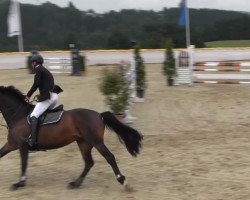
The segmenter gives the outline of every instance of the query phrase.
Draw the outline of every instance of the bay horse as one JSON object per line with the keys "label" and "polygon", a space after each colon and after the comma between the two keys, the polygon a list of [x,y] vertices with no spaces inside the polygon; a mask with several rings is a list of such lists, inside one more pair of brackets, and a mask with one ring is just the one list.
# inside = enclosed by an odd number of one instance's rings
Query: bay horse
{"label": "bay horse", "polygon": [[[39,132],[37,140],[38,144],[42,146],[44,150],[57,149],[76,141],[84,161],[85,165],[81,174],[77,179],[69,183],[69,188],[78,188],[82,183],[84,179],[94,164],[94,163],[91,153],[92,148],[95,147],[98,151],[106,160],[112,168],[118,182],[126,188],[127,184],[124,175],[122,175],[118,167],[114,155],[109,150],[104,143],[104,132],[106,127],[114,131],[129,153],[133,156],[139,154],[142,144],[143,137],[142,134],[133,128],[120,122],[110,111],[99,113],[93,110],[79,108],[65,111],[64,112],[60,121],[54,124],[43,125],[39,128]],[[26,174],[28,161],[28,155],[31,149],[30,148],[26,141],[30,133],[30,126],[27,121],[27,117],[34,107],[31,103],[25,101],[25,95],[13,86],[0,86],[0,111],[8,126],[8,137],[7,142],[0,150],[0,158],[1,158],[10,152],[19,149],[21,161],[21,175],[19,181],[12,185],[13,190],[26,186],[27,176]]]}

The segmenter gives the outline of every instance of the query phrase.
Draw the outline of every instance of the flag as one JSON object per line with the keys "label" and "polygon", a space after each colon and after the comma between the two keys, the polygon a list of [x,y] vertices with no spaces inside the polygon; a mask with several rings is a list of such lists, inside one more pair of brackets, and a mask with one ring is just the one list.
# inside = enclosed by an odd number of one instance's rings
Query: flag
{"label": "flag", "polygon": [[185,26],[186,24],[186,0],[181,0],[180,4],[179,5],[180,11],[179,16],[179,20],[178,22],[179,26]]}
{"label": "flag", "polygon": [[8,28],[8,37],[11,37],[17,35],[21,35],[21,27],[20,10],[19,3],[16,1],[11,1],[11,2],[10,6],[7,20]]}

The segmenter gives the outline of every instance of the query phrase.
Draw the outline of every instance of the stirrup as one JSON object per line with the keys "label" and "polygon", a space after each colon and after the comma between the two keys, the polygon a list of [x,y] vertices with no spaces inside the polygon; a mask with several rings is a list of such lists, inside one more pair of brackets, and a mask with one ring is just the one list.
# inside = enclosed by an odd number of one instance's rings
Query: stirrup
{"label": "stirrup", "polygon": [[26,139],[26,142],[30,148],[33,148],[37,146],[38,145],[37,142],[33,142],[31,138],[32,137],[30,137]]}
{"label": "stirrup", "polygon": [[28,138],[27,143],[29,147],[33,147],[34,145],[31,139],[29,139]]}

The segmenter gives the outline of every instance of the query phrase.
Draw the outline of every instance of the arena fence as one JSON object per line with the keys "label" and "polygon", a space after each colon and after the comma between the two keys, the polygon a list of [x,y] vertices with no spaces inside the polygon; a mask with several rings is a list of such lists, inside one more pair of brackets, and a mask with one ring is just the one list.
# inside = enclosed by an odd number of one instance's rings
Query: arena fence
{"label": "arena fence", "polygon": [[44,61],[44,66],[53,73],[72,73],[72,68],[71,59],[69,58],[45,58]]}

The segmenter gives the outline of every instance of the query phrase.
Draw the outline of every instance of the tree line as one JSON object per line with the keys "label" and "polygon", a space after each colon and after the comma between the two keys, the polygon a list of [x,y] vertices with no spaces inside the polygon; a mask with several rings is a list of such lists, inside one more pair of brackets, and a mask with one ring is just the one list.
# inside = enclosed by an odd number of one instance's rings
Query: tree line
{"label": "tree line", "polygon": [[[74,43],[78,48],[83,50],[104,49],[130,49],[135,41],[142,48],[164,48],[166,38],[171,38],[175,48],[185,47],[185,27],[178,26],[179,8],[164,8],[160,11],[145,10],[127,9],[116,11],[111,11],[101,14],[91,10],[84,11],[80,10],[70,1],[68,6],[63,8],[49,2],[40,5],[21,4],[22,25],[24,46],[25,51],[35,50],[69,50],[69,44]],[[205,47],[205,42],[221,40],[246,40],[250,39],[250,17],[249,13],[209,9],[190,9],[190,19],[191,43],[198,47]],[[17,37],[11,38],[7,37],[7,19],[10,2],[10,0],[0,0],[0,52],[11,51],[17,51]]]}

